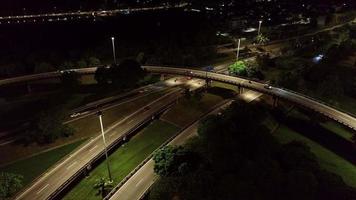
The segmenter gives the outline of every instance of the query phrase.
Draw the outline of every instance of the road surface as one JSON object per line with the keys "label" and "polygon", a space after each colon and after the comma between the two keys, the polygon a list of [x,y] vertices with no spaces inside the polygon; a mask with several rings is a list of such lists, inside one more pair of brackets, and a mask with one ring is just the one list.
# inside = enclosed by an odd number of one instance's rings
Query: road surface
{"label": "road surface", "polygon": [[129,8],[109,10],[85,11],[61,12],[38,14],[21,15],[15,16],[0,16],[0,24],[10,24],[31,23],[44,22],[63,21],[67,21],[75,19],[81,19],[90,18],[103,17],[114,16],[118,14],[127,14],[135,12],[153,11],[162,10],[173,8],[182,8],[188,6],[187,2],[174,5],[166,5],[150,7],[145,7]]}
{"label": "road surface", "polygon": [[[64,160],[44,174],[32,184],[15,197],[15,199],[32,200],[34,199],[39,200],[53,198],[53,194],[55,194],[60,190],[74,177],[76,177],[81,170],[92,163],[93,161],[104,153],[101,135],[100,134],[94,138],[72,154],[67,156]],[[111,147],[125,135],[129,134],[140,126],[145,122],[150,120],[152,116],[158,112],[163,110],[163,108],[176,101],[176,99],[180,97],[181,93],[181,89],[176,89],[135,112],[128,116],[124,119],[108,128],[105,132],[108,146]]]}
{"label": "road surface", "polygon": [[[147,163],[140,168],[125,184],[120,187],[117,191],[109,200],[136,200],[140,199],[151,186],[157,178],[153,170],[154,166],[154,162],[151,158]],[[197,134],[198,125],[200,120],[198,120],[182,132],[167,145],[181,145],[185,143],[189,139]],[[203,118],[207,116],[207,115],[216,114],[231,104],[232,101],[229,101],[221,106],[215,109],[211,112],[202,117]]]}
{"label": "road surface", "polygon": [[[240,77],[235,77],[216,73],[184,68],[161,67],[151,66],[143,66],[143,68],[152,73],[167,74],[187,76],[204,79],[209,78],[209,79],[226,83],[237,85],[241,87],[257,91],[262,93],[267,94],[284,99],[290,102],[322,114],[356,131],[356,117],[346,111],[341,111],[335,108],[320,101],[296,92],[281,88],[273,87],[270,89],[265,88],[265,84]],[[45,79],[52,78],[56,78],[60,77],[61,73],[59,72],[52,72],[48,73],[45,73],[12,78],[0,80],[0,86],[14,83]],[[80,74],[92,74],[96,72],[96,68],[83,68],[81,69],[75,69],[76,72]]]}
{"label": "road surface", "polygon": [[[140,168],[135,174],[110,197],[110,200],[139,200],[145,193],[153,184],[157,178],[153,170],[154,166],[154,162],[151,158],[147,163]],[[227,101],[227,102],[205,115],[200,119],[183,131],[167,145],[181,145],[185,143],[189,139],[197,134],[198,125],[202,118],[204,118],[209,115],[216,114],[230,105],[232,101]],[[240,98],[248,103],[249,103],[259,98],[263,94],[252,91],[247,91],[239,95],[239,99]]]}
{"label": "road surface", "polygon": [[271,95],[277,98],[283,99],[287,101],[304,107],[324,115],[356,131],[356,117],[349,113],[342,111],[336,109],[324,103],[312,98],[286,89],[274,87],[270,87],[268,88],[266,84],[248,79],[210,72],[203,71],[183,68],[160,67],[150,66],[144,66],[143,68],[149,72],[153,73],[168,74],[184,75],[197,78],[209,79],[212,80],[231,84],[236,85],[240,87],[250,89],[262,93]]}

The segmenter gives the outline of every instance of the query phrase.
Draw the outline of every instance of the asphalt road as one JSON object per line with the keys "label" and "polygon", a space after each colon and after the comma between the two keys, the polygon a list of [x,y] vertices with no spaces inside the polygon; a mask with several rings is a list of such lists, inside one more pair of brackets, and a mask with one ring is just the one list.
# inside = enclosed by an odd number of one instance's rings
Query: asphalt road
{"label": "asphalt road", "polygon": [[[95,101],[79,107],[69,112],[67,117],[64,120],[63,124],[68,124],[77,120],[82,119],[96,113],[99,109],[102,111],[108,110],[121,105],[125,103],[131,102],[144,97],[150,94],[166,90],[175,86],[183,86],[190,87],[192,90],[197,88],[197,86],[201,87],[201,80],[194,79],[188,80],[183,77],[172,77],[172,78],[142,87],[136,89],[126,93],[109,97]],[[7,145],[17,141],[19,138],[19,133],[27,128],[28,124],[27,122],[26,125],[14,127],[15,128],[4,130],[0,130],[0,146]],[[75,116],[71,117],[72,114],[76,114]]]}
{"label": "asphalt road", "polygon": [[[154,162],[151,158],[147,163],[140,168],[130,179],[115,192],[113,196],[110,197],[110,200],[139,200],[145,193],[153,184],[157,178],[153,170],[154,166]],[[181,145],[185,143],[189,139],[197,134],[198,125],[200,120],[199,120],[193,124],[179,134],[176,138],[171,141],[168,145]],[[238,96],[238,97],[248,103],[253,101],[259,98],[263,94],[252,91],[246,91]],[[202,117],[201,119],[209,115],[216,114],[230,105],[232,101],[228,101],[221,106],[215,109]]]}
{"label": "asphalt road", "polygon": [[[212,80],[223,82],[236,85],[240,85],[242,87],[281,98],[314,111],[322,114],[356,131],[356,117],[346,111],[341,111],[315,99],[306,96],[302,94],[281,88],[273,87],[270,89],[265,88],[265,84],[244,78],[238,77],[234,77],[222,74],[184,68],[161,67],[151,66],[143,66],[143,68],[152,73],[179,75],[205,79],[208,78]],[[0,80],[0,86],[13,83],[24,82],[32,80],[37,80],[51,78],[58,78],[61,74],[58,72],[49,72],[51,73],[46,73],[13,78]],[[83,68],[81,69],[75,69],[75,71],[81,74],[91,74],[95,73],[96,68]]]}
{"label": "asphalt road", "polygon": [[228,75],[209,72],[198,70],[179,68],[163,67],[147,66],[143,66],[147,71],[152,73],[169,74],[183,75],[198,78],[208,79],[218,81],[235,85],[262,93],[271,95],[288,101],[289,102],[299,105],[324,115],[356,131],[356,119],[353,115],[343,111],[338,110],[324,103],[310,97],[305,96],[302,94],[291,91],[286,89],[274,87],[267,88],[265,83],[263,83],[243,78],[230,76]]}
{"label": "asphalt road", "polygon": [[[143,66],[143,68],[152,73],[179,75],[205,79],[208,78],[212,80],[223,82],[236,85],[240,85],[242,87],[281,98],[293,103],[303,106],[314,111],[322,114],[356,131],[356,117],[346,111],[341,111],[330,106],[324,103],[310,97],[305,96],[305,95],[281,88],[273,87],[270,89],[265,88],[265,84],[243,78],[230,76],[216,73],[197,70],[182,68],[163,67],[149,66]],[[31,75],[13,78],[0,80],[0,86],[9,84],[13,83],[24,82],[32,80],[36,80],[52,78],[57,78],[60,76],[60,72],[50,72],[41,74]],[[81,74],[92,74],[96,72],[96,68],[83,68],[81,69],[75,69],[75,71]]]}
{"label": "asphalt road", "polygon": [[[121,186],[117,192],[109,200],[139,200],[144,194],[153,184],[157,177],[153,170],[154,166],[154,162],[151,158],[147,163],[140,168],[125,184]],[[199,126],[199,120],[193,124],[179,134],[176,138],[171,141],[168,145],[181,145],[185,143],[189,139],[197,134],[198,124]],[[215,109],[211,112],[203,116],[202,118],[206,117],[207,115],[216,114],[226,107],[231,104],[232,101],[229,101],[221,106]]]}
{"label": "asphalt road", "polygon": [[[93,161],[98,155],[104,154],[101,134],[94,138],[89,142],[82,146],[72,154],[67,156],[64,160],[44,174],[31,185],[15,197],[15,199],[31,200],[36,199],[36,200],[47,199],[51,197],[51,195],[55,193],[57,189],[65,185],[67,181],[71,179],[81,169]],[[150,119],[156,113],[175,101],[180,95],[181,89],[175,89],[175,90],[156,100],[145,107],[143,107],[121,121],[106,129],[105,133],[108,146],[113,145],[118,140],[131,131],[139,126],[144,122]],[[99,125],[99,119],[98,121],[98,127]]]}
{"label": "asphalt road", "polygon": [[48,21],[52,22],[53,21],[65,21],[75,19],[87,18],[104,17],[113,16],[117,14],[128,14],[134,12],[154,11],[159,10],[163,10],[171,8],[182,8],[188,6],[187,2],[175,5],[166,5],[151,7],[145,7],[129,8],[109,10],[85,11],[61,12],[38,14],[19,15],[15,16],[0,16],[0,24],[13,24],[28,23],[32,23]]}

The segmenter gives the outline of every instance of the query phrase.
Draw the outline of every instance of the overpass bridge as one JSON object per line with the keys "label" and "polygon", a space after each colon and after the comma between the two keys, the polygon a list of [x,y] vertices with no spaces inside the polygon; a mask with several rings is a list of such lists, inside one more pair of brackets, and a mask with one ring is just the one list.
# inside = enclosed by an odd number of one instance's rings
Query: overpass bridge
{"label": "overpass bridge", "polygon": [[[240,89],[245,88],[273,96],[275,100],[282,99],[321,114],[346,126],[356,131],[356,116],[346,111],[342,111],[321,101],[287,89],[275,87],[266,87],[265,83],[255,81],[240,77],[231,76],[223,74],[192,69],[167,67],[151,66],[142,66],[148,73],[166,74],[188,76],[198,78],[217,81],[235,85]],[[0,80],[0,86],[18,83],[45,79],[60,78],[61,74],[61,70],[56,72],[52,72],[18,77]],[[97,68],[92,66],[91,68],[73,69],[70,71],[74,71],[82,75],[89,74],[94,74]]]}
{"label": "overpass bridge", "polygon": [[268,86],[264,83],[251,80],[245,78],[237,77],[211,72],[207,72],[199,70],[181,68],[161,67],[149,66],[142,67],[147,71],[151,73],[168,74],[188,76],[210,80],[222,82],[235,85],[239,88],[245,88],[273,96],[277,100],[282,99],[314,111],[330,118],[356,131],[356,117],[351,114],[337,109],[325,103],[299,93],[282,88],[274,87],[265,87]]}

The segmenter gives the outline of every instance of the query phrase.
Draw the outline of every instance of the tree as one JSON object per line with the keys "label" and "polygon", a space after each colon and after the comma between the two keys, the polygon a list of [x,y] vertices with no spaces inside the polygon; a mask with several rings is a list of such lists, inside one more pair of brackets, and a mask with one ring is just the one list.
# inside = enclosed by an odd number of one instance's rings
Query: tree
{"label": "tree", "polygon": [[75,88],[80,84],[79,77],[80,79],[80,75],[77,72],[73,71],[63,71],[60,78],[62,83],[66,88],[70,90]]}
{"label": "tree", "polygon": [[154,153],[153,159],[155,162],[154,169],[155,173],[156,173],[161,176],[167,176],[172,173],[173,164],[175,159],[175,157],[179,150],[183,148],[181,147],[179,147],[165,146]]}
{"label": "tree", "polygon": [[96,194],[97,195],[101,195],[103,199],[113,188],[114,187],[113,182],[110,181],[104,178],[101,178],[96,180],[94,185],[93,187],[98,190]]}
{"label": "tree", "polygon": [[115,65],[111,68],[110,75],[112,83],[119,88],[129,88],[135,86],[136,83],[143,78],[144,78],[145,74],[144,70],[143,70],[138,62],[134,60],[130,59],[123,60],[119,65]]}
{"label": "tree", "polygon": [[82,60],[77,61],[76,65],[78,69],[79,68],[83,68],[88,67],[87,62],[85,60],[81,59]]}
{"label": "tree", "polygon": [[228,67],[230,73],[237,75],[243,76],[247,76],[247,72],[246,65],[244,61],[238,61]]}
{"label": "tree", "polygon": [[102,85],[106,85],[109,84],[110,80],[110,70],[108,68],[104,67],[98,67],[95,73],[94,77],[98,84]]}
{"label": "tree", "polygon": [[153,160],[155,161],[154,170],[158,175],[167,177],[168,176],[186,175],[187,174],[192,171],[195,165],[195,161],[198,160],[198,159],[194,153],[188,151],[181,146],[175,147],[170,146],[166,146],[154,152]]}
{"label": "tree", "polygon": [[52,143],[57,139],[61,137],[67,137],[74,134],[74,130],[68,126],[61,123],[64,117],[61,109],[55,110],[57,109],[49,109],[38,114],[32,122],[30,127],[26,133],[25,131],[24,139],[26,143],[36,142],[40,144]]}
{"label": "tree", "polygon": [[0,199],[4,199],[9,198],[13,195],[22,187],[23,177],[23,176],[16,174],[4,172],[1,172],[0,175]]}
{"label": "tree", "polygon": [[37,73],[41,73],[53,71],[56,69],[49,63],[45,62],[41,62],[41,63],[36,64],[34,72]]}
{"label": "tree", "polygon": [[269,38],[266,36],[262,34],[258,34],[260,35],[256,36],[256,42],[259,44],[265,44],[265,43],[269,42]]}
{"label": "tree", "polygon": [[92,67],[98,66],[101,65],[101,62],[98,58],[94,57],[89,57],[88,62],[89,66]]}

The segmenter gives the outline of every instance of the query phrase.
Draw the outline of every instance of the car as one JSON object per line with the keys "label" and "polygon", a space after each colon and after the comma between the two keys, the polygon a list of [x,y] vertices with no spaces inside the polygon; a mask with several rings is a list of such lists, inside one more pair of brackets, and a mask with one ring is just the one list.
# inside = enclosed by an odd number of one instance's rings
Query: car
{"label": "car", "polygon": [[72,118],[82,115],[79,113],[74,113],[69,116]]}
{"label": "car", "polygon": [[271,90],[272,88],[273,87],[268,84],[267,84],[263,87],[266,89],[267,89]]}

